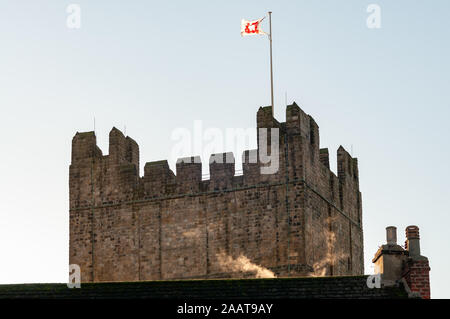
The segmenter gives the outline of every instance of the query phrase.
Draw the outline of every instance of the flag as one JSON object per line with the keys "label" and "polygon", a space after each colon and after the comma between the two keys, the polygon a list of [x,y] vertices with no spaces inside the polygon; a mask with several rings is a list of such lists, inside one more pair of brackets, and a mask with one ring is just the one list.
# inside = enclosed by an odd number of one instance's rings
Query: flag
{"label": "flag", "polygon": [[266,34],[261,28],[261,21],[265,18],[261,18],[261,19],[249,21],[249,20],[242,19],[241,22],[241,36],[253,35],[258,34]]}

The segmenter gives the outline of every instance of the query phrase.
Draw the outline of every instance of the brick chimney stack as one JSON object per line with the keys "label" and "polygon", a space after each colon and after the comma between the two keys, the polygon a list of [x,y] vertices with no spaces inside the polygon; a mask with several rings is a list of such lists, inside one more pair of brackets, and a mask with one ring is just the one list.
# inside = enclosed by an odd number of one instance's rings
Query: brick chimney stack
{"label": "brick chimney stack", "polygon": [[420,254],[420,245],[419,228],[416,226],[408,226],[406,229],[406,235],[405,250],[397,244],[397,229],[393,226],[386,227],[386,238],[387,244],[383,245],[379,248],[372,261],[375,265],[375,273],[382,275],[382,286],[393,286],[402,283],[405,285],[411,297],[419,297],[425,299],[430,299],[430,290],[429,273],[430,269],[428,259]]}
{"label": "brick chimney stack", "polygon": [[419,228],[416,226],[408,226],[406,229],[406,239],[405,246],[409,256],[405,264],[403,275],[411,291],[418,293],[422,299],[430,299],[430,289],[429,272],[430,270],[428,258],[421,255],[420,252],[420,243]]}

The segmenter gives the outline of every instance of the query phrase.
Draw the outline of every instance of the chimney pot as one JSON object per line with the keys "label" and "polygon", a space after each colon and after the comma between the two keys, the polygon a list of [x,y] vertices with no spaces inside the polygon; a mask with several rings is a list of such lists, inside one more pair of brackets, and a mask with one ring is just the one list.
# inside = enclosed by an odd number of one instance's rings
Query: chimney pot
{"label": "chimney pot", "polygon": [[412,225],[407,227],[406,228],[406,237],[407,239],[411,239],[415,238],[416,239],[420,239],[419,233],[419,229],[418,226]]}
{"label": "chimney pot", "polygon": [[390,226],[386,228],[386,236],[387,244],[390,245],[396,245],[397,243],[397,228],[394,226]]}
{"label": "chimney pot", "polygon": [[409,252],[410,257],[415,258],[420,256],[420,244],[419,229],[416,225],[412,225],[407,227],[406,228],[406,237],[407,239],[405,243],[405,247]]}

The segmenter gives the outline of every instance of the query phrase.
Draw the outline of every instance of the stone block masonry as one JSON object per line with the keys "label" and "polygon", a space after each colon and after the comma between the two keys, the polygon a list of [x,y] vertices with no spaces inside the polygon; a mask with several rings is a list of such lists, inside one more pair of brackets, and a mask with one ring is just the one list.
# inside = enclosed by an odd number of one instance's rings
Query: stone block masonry
{"label": "stone block masonry", "polygon": [[[82,282],[161,280],[198,278],[231,278],[254,277],[261,273],[282,277],[338,275],[363,275],[363,242],[361,198],[357,160],[353,158],[341,147],[337,150],[338,172],[336,176],[329,168],[328,150],[319,148],[319,126],[294,103],[286,107],[286,122],[280,123],[274,118],[270,107],[261,107],[257,113],[257,128],[277,128],[279,132],[279,168],[276,173],[268,175],[261,174],[259,157],[255,164],[249,160],[256,150],[245,151],[243,155],[243,175],[235,176],[234,161],[217,161],[220,155],[215,154],[210,161],[210,180],[202,180],[202,164],[196,156],[177,160],[176,174],[170,170],[167,161],[145,163],[143,177],[139,177],[139,147],[135,141],[113,127],[109,137],[109,154],[104,156],[97,146],[95,132],[77,133],[73,139],[69,181],[70,191],[70,264],[79,264]],[[223,154],[227,159],[235,157],[231,154]],[[258,137],[258,147],[265,141]],[[255,271],[258,267],[268,271]]]}

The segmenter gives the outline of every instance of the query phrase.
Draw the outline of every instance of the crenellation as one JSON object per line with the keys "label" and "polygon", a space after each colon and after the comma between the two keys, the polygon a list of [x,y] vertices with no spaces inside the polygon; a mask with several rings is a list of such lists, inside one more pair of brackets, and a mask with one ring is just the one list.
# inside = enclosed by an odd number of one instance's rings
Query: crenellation
{"label": "crenellation", "polygon": [[210,179],[209,190],[214,191],[225,189],[229,189],[233,188],[233,178],[235,174],[235,161],[234,156],[232,152],[225,153],[211,154],[209,161]]}
{"label": "crenellation", "polygon": [[348,176],[348,178],[353,178],[355,173],[357,169],[358,168],[354,169],[354,165],[357,165],[357,161],[354,161],[354,160],[348,152],[341,146],[338,149],[337,153],[338,171],[338,176],[341,180],[345,180]]}
{"label": "crenellation", "polygon": [[98,147],[96,141],[96,137],[94,132],[87,132],[81,133],[77,132],[72,141],[72,164],[86,159],[91,159],[95,157],[97,158],[102,156],[102,151]]}
{"label": "crenellation", "polygon": [[266,106],[264,107],[260,107],[257,113],[257,127],[260,128],[272,128],[279,127],[280,123],[273,117],[272,108],[271,106]]}
{"label": "crenellation", "polygon": [[139,172],[139,162],[140,164],[139,148],[138,144],[133,139],[128,136],[126,138],[126,150],[125,157],[126,161],[133,164],[138,172]]}
{"label": "crenellation", "polygon": [[300,109],[298,105],[294,102],[293,104],[289,105],[287,105],[286,110],[286,126],[288,134],[292,135],[293,134],[300,134]]}
{"label": "crenellation", "polygon": [[115,164],[119,164],[126,161],[127,153],[127,143],[126,138],[123,133],[119,130],[117,128],[113,127],[109,134],[109,158],[111,162]]}
{"label": "crenellation", "polygon": [[299,117],[298,121],[300,128],[300,134],[305,137],[308,142],[311,143],[311,120],[309,115],[305,113],[302,109],[299,109],[298,117]]}
{"label": "crenellation", "polygon": [[200,184],[202,180],[202,165],[201,161],[200,156],[191,157],[183,158],[178,159],[176,165],[176,179],[178,187],[176,192],[182,194],[185,193],[196,193],[200,192]]}
{"label": "crenellation", "polygon": [[258,184],[260,177],[260,165],[258,162],[258,150],[257,149],[253,150],[247,150],[243,152],[242,157],[243,180],[243,185],[253,185]]}
{"label": "crenellation", "polygon": [[353,177],[355,181],[355,183],[358,183],[359,185],[359,173],[358,164],[358,160],[357,158],[353,158],[352,166],[353,170]]}
{"label": "crenellation", "polygon": [[134,192],[138,185],[139,173],[137,170],[136,165],[132,163],[124,163],[119,166],[119,181],[120,185],[119,188],[121,193],[125,195],[125,200],[130,200],[134,198]]}
{"label": "crenellation", "polygon": [[[271,139],[270,129],[276,128],[280,129],[281,124],[273,117],[272,109],[270,106],[260,107],[257,113],[257,145],[259,150],[261,147],[260,143],[263,139],[262,138],[260,129],[265,129],[267,133],[267,137],[265,141],[268,149],[268,153],[270,153]],[[281,134],[278,135],[281,136]]]}
{"label": "crenellation", "polygon": [[[340,146],[337,152],[338,171],[338,175],[340,188],[341,205],[343,209],[345,206],[343,202],[352,203],[352,211],[359,209],[356,207],[357,199],[356,199],[359,188],[358,171],[358,164],[357,159],[352,158],[350,154],[341,146]],[[358,214],[352,213],[353,217],[356,219]]]}
{"label": "crenellation", "polygon": [[319,153],[320,155],[319,160],[320,158],[320,162],[327,168],[330,169],[329,157],[329,153],[328,148],[322,148]]}
{"label": "crenellation", "polygon": [[143,177],[144,189],[147,196],[154,197],[161,196],[165,194],[169,193],[167,189],[168,185],[175,184],[175,175],[169,167],[167,160],[161,160],[159,161],[147,162],[144,167],[144,179]]}
{"label": "crenellation", "polygon": [[310,122],[309,128],[310,126],[310,137],[309,141],[310,141],[312,147],[311,148],[312,155],[311,156],[312,160],[314,161],[319,158],[320,158],[320,142],[319,127],[313,118],[309,115],[308,114]]}

